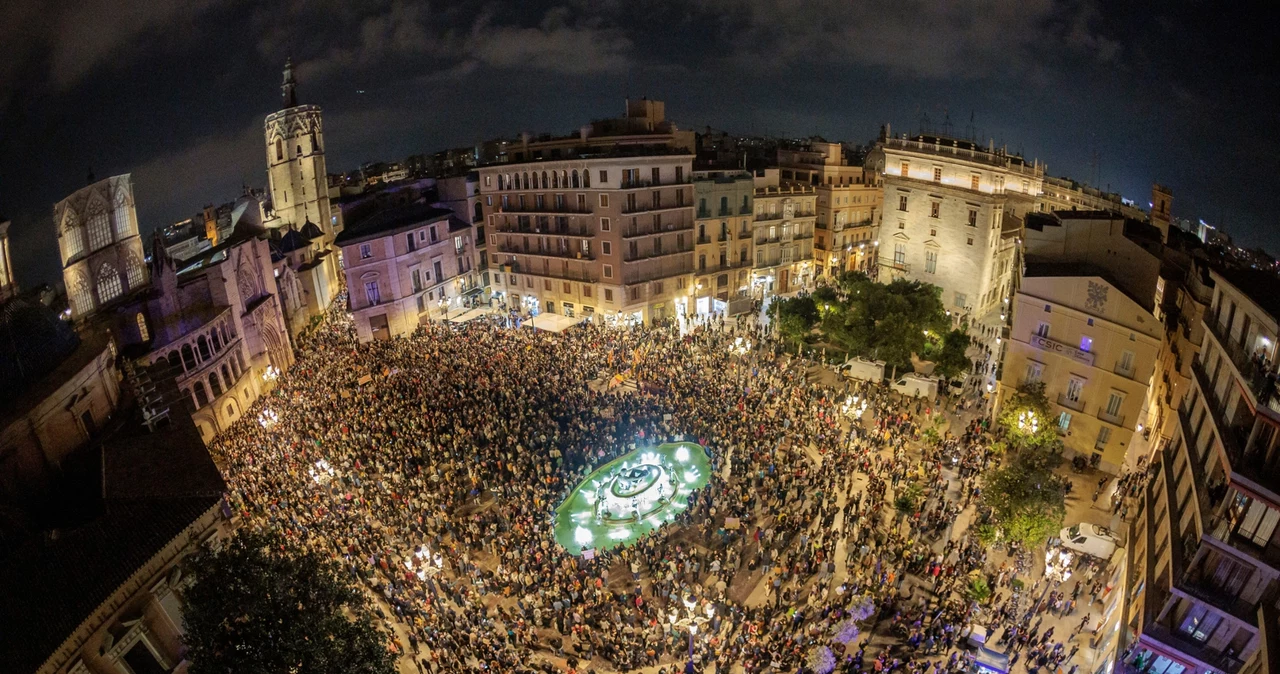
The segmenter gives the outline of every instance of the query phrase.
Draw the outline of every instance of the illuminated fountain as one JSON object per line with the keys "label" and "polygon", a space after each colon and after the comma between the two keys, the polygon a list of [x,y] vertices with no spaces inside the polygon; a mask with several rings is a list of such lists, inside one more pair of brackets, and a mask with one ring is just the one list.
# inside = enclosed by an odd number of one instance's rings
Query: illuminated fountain
{"label": "illuminated fountain", "polygon": [[705,485],[710,471],[709,459],[701,446],[689,443],[675,443],[637,450],[599,468],[586,477],[557,510],[556,537],[562,546],[576,553],[597,548],[628,544],[640,536],[675,519],[676,515],[687,507],[689,494]]}

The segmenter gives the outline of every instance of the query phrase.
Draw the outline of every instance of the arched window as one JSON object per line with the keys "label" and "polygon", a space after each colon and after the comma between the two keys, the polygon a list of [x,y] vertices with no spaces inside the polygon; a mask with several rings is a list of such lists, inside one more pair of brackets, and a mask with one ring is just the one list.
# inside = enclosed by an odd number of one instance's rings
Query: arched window
{"label": "arched window", "polygon": [[477,202],[474,206],[473,213],[473,222],[481,222],[483,219],[483,214],[482,207],[481,203]]}
{"label": "arched window", "polygon": [[302,155],[302,149],[300,144],[296,145],[296,154],[295,156],[301,157]]}
{"label": "arched window", "polygon": [[196,343],[201,360],[208,360],[211,356],[208,340],[204,335],[198,336],[198,338]]}
{"label": "arched window", "polygon": [[525,171],[523,174],[523,189],[530,189],[529,178],[529,174]]}
{"label": "arched window", "polygon": [[221,367],[222,374],[224,379],[229,387],[237,380],[233,377],[229,367],[227,363],[223,363]]}
{"label": "arched window", "polygon": [[104,262],[99,268],[96,282],[100,304],[104,304],[120,296],[123,292],[123,288],[119,273],[113,265],[108,262]]}
{"label": "arched window", "polygon": [[567,171],[563,170],[561,172],[561,178],[560,183],[562,186],[567,188],[569,185],[569,180]]}
{"label": "arched window", "polygon": [[166,359],[170,369],[175,370],[183,369],[179,353],[176,351],[170,351],[167,356]]}
{"label": "arched window", "polygon": [[135,317],[135,320],[138,328],[141,341],[145,342],[150,340],[149,331],[145,319],[142,313],[138,312]]}
{"label": "arched window", "polygon": [[203,408],[205,406],[210,402],[204,385],[202,381],[195,381],[193,388],[193,392],[195,396],[197,409]]}
{"label": "arched window", "polygon": [[214,353],[221,352],[223,344],[218,330],[215,326],[210,332],[210,339]]}
{"label": "arched window", "polygon": [[583,184],[583,188],[590,188],[591,184],[590,177],[590,170],[584,170],[582,174]]}
{"label": "arched window", "polygon": [[216,398],[222,395],[222,388],[221,383],[218,377],[218,373],[216,371],[209,374],[209,382],[213,397]]}
{"label": "arched window", "polygon": [[97,250],[111,243],[110,219],[107,211],[102,206],[97,206],[91,212],[88,220],[89,238],[89,247],[91,251]]}
{"label": "arched window", "polygon": [[143,266],[136,256],[131,254],[126,261],[126,271],[128,287],[131,290],[141,287],[144,283],[144,276]]}
{"label": "arched window", "polygon": [[574,188],[580,188],[580,183],[578,171],[576,169],[571,172],[571,186]]}
{"label": "arched window", "polygon": [[181,349],[182,360],[185,368],[188,371],[196,369],[197,363],[193,349],[190,344],[186,344]]}
{"label": "arched window", "polygon": [[283,160],[283,143],[281,139],[277,139],[275,144],[276,154],[276,160],[279,161]]}
{"label": "arched window", "polygon": [[548,175],[546,171],[542,171],[541,188],[544,189],[548,189]]}
{"label": "arched window", "polygon": [[122,198],[118,202],[114,211],[113,216],[117,238],[123,238],[134,234],[127,203]]}
{"label": "arched window", "polygon": [[552,175],[552,188],[559,188],[559,177],[557,173],[553,172]]}

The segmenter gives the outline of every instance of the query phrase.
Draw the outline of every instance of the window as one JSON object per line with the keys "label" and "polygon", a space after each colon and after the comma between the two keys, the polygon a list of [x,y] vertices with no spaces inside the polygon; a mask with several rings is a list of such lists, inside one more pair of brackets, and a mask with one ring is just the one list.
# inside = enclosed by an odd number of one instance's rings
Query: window
{"label": "window", "polygon": [[97,287],[100,304],[108,302],[118,297],[123,293],[123,289],[120,277],[116,268],[109,263],[103,263],[99,269],[97,277]]}
{"label": "window", "polygon": [[[1259,546],[1266,546],[1271,538],[1280,516],[1280,511],[1267,507],[1265,502],[1251,499],[1237,532],[1240,536],[1244,536]],[[1245,510],[1244,501],[1249,498],[1240,493],[1236,498],[1235,509]]]}
{"label": "window", "polygon": [[603,267],[603,277],[609,279],[613,278],[613,269],[612,265],[606,264]]}
{"label": "window", "polygon": [[126,271],[128,287],[131,290],[140,287],[144,281],[144,272],[142,264],[136,258],[130,257],[126,262]]}
{"label": "window", "polygon": [[1079,350],[1086,352],[1090,352],[1093,342],[1093,338],[1086,336],[1082,336],[1080,342]]}
{"label": "window", "polygon": [[1066,399],[1072,402],[1079,402],[1085,382],[1082,378],[1073,376],[1069,381],[1065,395]]}
{"label": "window", "polygon": [[1060,433],[1066,434],[1069,430],[1071,419],[1071,414],[1064,411],[1058,416],[1057,425]]}
{"label": "window", "polygon": [[611,231],[611,224],[609,218],[600,218],[600,228],[602,232],[606,232]]}
{"label": "window", "polygon": [[1042,376],[1043,365],[1036,361],[1028,361],[1027,366],[1025,379],[1027,383],[1039,382]]}
{"label": "window", "polygon": [[1048,338],[1050,333],[1050,323],[1041,321],[1038,325],[1035,331],[1035,335],[1046,338]]}
{"label": "window", "polygon": [[898,224],[898,229],[900,230],[904,230],[905,228],[905,221],[899,220],[897,224]]}
{"label": "window", "polygon": [[967,295],[964,293],[956,292],[954,295],[954,306],[961,307],[967,307]]}
{"label": "window", "polygon": [[361,259],[368,259],[372,257],[372,253],[371,244],[364,243],[366,244],[360,244],[359,250]]}
{"label": "window", "polygon": [[652,295],[660,295],[663,291],[664,287],[663,282],[659,281],[655,281],[652,285]]}
{"label": "window", "polygon": [[433,262],[433,266],[434,278],[437,283],[444,281],[444,276],[442,272],[442,263],[439,259]]}
{"label": "window", "polygon": [[909,177],[909,162],[902,161],[900,165],[900,175],[903,177]]}
{"label": "window", "polygon": [[898,210],[905,212],[907,211],[907,195],[899,195],[899,199]]}
{"label": "window", "polygon": [[420,292],[423,288],[421,273],[421,269],[412,269],[411,274],[412,288],[414,293]]}
{"label": "window", "polygon": [[98,210],[90,214],[88,222],[90,251],[95,251],[111,243],[111,233],[109,220],[109,216],[105,210]]}
{"label": "window", "polygon": [[377,282],[375,281],[370,281],[365,283],[366,298],[369,305],[376,305],[380,303],[380,294]]}
{"label": "window", "polygon": [[1122,394],[1115,392],[1111,392],[1109,396],[1105,410],[1107,414],[1112,417],[1118,417],[1120,409],[1124,399]]}
{"label": "window", "polygon": [[599,181],[602,185],[608,181],[608,174],[606,170],[599,170]]}
{"label": "window", "polygon": [[608,194],[599,194],[599,206],[602,208],[609,208],[609,201]]}
{"label": "window", "polygon": [[611,242],[605,241],[601,243],[602,254],[606,256],[612,256],[611,247]]}
{"label": "window", "polygon": [[971,189],[977,192],[980,188],[980,174],[971,174]]}
{"label": "window", "polygon": [[1123,373],[1132,374],[1134,365],[1134,353],[1130,351],[1123,352],[1118,364],[1117,369]]}
{"label": "window", "polygon": [[412,252],[416,250],[416,240],[413,233],[407,233],[406,238],[407,252]]}
{"label": "window", "polygon": [[893,261],[897,265],[904,265],[905,263],[906,248],[904,244],[895,244]]}
{"label": "window", "polygon": [[605,288],[604,291],[604,300],[607,302],[613,302],[613,293],[612,289]]}
{"label": "window", "polygon": [[936,227],[931,227],[928,234],[931,236],[935,236],[937,235],[937,231]]}
{"label": "window", "polygon": [[150,340],[148,327],[145,318],[142,313],[138,312],[135,317],[135,320],[138,328],[141,341],[145,342]]}
{"label": "window", "polygon": [[1099,432],[1095,442],[1095,449],[1104,449],[1109,441],[1111,434],[1111,427],[1103,425],[1099,428]]}
{"label": "window", "polygon": [[972,236],[968,236],[966,241],[967,245],[972,246],[974,243],[974,239]]}
{"label": "window", "polygon": [[939,167],[934,167],[933,172],[933,180],[936,182],[941,182],[942,178],[942,169]]}
{"label": "window", "polygon": [[936,252],[932,251],[926,251],[925,256],[925,269],[926,273],[932,274],[936,273],[937,262],[938,256]]}
{"label": "window", "polygon": [[429,228],[429,239],[432,244],[438,241],[437,229],[434,225]]}
{"label": "window", "polygon": [[460,254],[464,252],[464,241],[463,236],[459,235],[454,237],[455,251],[456,254]]}
{"label": "window", "polygon": [[976,227],[977,216],[978,214],[977,210],[971,209],[968,212],[968,218],[967,222],[968,226],[972,227]]}
{"label": "window", "polygon": [[940,212],[940,203],[936,202],[931,202],[930,211],[930,218],[939,218]]}
{"label": "window", "polygon": [[582,239],[580,242],[580,249],[581,253],[585,256],[589,256],[591,252],[590,249],[590,239]]}

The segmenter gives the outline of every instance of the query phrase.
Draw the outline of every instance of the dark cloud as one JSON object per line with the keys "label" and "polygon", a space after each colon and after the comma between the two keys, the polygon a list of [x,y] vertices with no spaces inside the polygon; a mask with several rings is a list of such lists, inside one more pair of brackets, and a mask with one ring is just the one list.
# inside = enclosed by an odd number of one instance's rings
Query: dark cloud
{"label": "dark cloud", "polygon": [[973,132],[1048,162],[1052,173],[1092,179],[1143,202],[1153,179],[1175,188],[1175,212],[1227,220],[1228,229],[1250,243],[1273,245],[1267,178],[1277,173],[1274,70],[1264,16],[1245,22],[1204,2],[1106,3],[1096,0],[595,0],[451,2],[420,0],[302,0],[262,3],[245,0],[191,0],[161,4],[145,0],[7,0],[0,7],[0,184],[0,211],[12,216],[15,257],[26,282],[57,279],[57,260],[48,218],[52,203],[83,183],[84,173],[134,172],[143,227],[163,225],[266,180],[260,121],[279,104],[279,68],[286,56],[295,58],[303,101],[324,105],[331,170],[528,131],[570,131],[588,119],[617,115],[627,94],[665,98],[669,116],[687,127],[710,125],[746,133],[818,134],[857,142],[869,140],[884,121],[905,132],[950,119],[955,133]]}

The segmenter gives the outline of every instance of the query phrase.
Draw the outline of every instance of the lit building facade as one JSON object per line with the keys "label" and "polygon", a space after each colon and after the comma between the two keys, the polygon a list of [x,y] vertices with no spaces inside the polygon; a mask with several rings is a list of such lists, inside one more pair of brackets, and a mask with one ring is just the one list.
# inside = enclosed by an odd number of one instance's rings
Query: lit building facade
{"label": "lit building facade", "polygon": [[1280,567],[1280,407],[1274,383],[1276,343],[1280,336],[1280,285],[1272,273],[1248,271],[1210,271],[1211,298],[1202,320],[1203,345],[1194,357],[1186,353],[1192,374],[1189,389],[1177,404],[1173,436],[1152,454],[1152,468],[1131,538],[1137,585],[1145,591],[1130,593],[1128,627],[1134,638],[1124,663],[1127,670],[1233,674],[1277,671],[1277,631],[1280,623],[1275,601]]}
{"label": "lit building facade", "polygon": [[699,314],[732,314],[741,312],[742,300],[749,304],[750,270],[754,264],[753,248],[754,180],[750,174],[713,172],[695,176],[693,184],[696,229],[694,282],[690,290],[692,301],[690,311]]}
{"label": "lit building facade", "polygon": [[646,322],[667,319],[688,313],[688,288],[692,277],[695,240],[691,155],[655,152],[654,148],[630,148],[599,156],[592,147],[581,156],[512,163],[478,169],[493,289],[509,309],[535,313],[546,312],[581,318]]}
{"label": "lit building facade", "polygon": [[457,218],[452,211],[419,203],[380,211],[347,227],[335,242],[342,249],[349,296],[349,308],[354,317],[358,338],[363,342],[411,334],[425,320],[431,318],[444,319],[464,312],[462,300],[478,287],[474,262],[473,229],[470,223]]}
{"label": "lit building facade", "polygon": [[1020,287],[1012,298],[1012,324],[1006,341],[999,395],[1000,402],[1025,382],[1044,382],[1047,399],[1056,412],[1055,422],[1069,456],[1082,456],[1104,472],[1119,474],[1134,435],[1141,423],[1150,382],[1161,346],[1162,328],[1148,307],[1123,291],[1104,271],[1083,265],[1029,263]]}
{"label": "lit building facade", "polygon": [[969,141],[933,136],[894,138],[886,130],[868,162],[882,173],[884,182],[884,204],[878,235],[878,270],[881,281],[904,278],[930,283],[941,288],[943,305],[955,315],[981,319],[977,307],[991,304],[991,298],[1000,291],[995,263],[1004,229],[1004,215],[1024,216],[1032,207],[1042,188],[1043,169],[994,147],[982,148]]}
{"label": "lit building facade", "polygon": [[866,169],[860,164],[851,164],[842,144],[813,140],[798,148],[783,148],[778,150],[779,177],[781,184],[810,184],[817,187],[817,218],[815,224],[814,257],[816,275],[835,274],[844,271],[861,271],[869,274],[875,271],[877,230],[884,195],[883,184],[875,171]]}
{"label": "lit building facade", "polygon": [[787,294],[810,286],[817,279],[814,255],[814,242],[817,214],[816,206],[817,192],[816,186],[796,183],[781,185],[757,178],[754,199],[754,250],[755,258],[752,274],[753,291],[757,294]]}
{"label": "lit building facade", "polygon": [[0,215],[0,305],[9,298],[17,294],[18,289],[14,274],[10,252],[8,233],[10,222]]}
{"label": "lit building facade", "polygon": [[101,180],[78,190],[54,206],[54,221],[62,264],[63,278],[73,316],[77,320],[86,319],[102,308],[115,303],[134,291],[147,285],[148,279],[142,242],[139,235],[130,174],[124,174]]}

